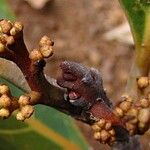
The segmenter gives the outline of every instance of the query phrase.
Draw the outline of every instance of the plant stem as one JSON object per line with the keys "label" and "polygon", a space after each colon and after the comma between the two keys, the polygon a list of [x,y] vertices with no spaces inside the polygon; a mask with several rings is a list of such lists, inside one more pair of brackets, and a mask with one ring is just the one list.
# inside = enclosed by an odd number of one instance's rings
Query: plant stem
{"label": "plant stem", "polygon": [[142,43],[137,43],[136,41],[136,49],[135,60],[133,65],[131,69],[130,75],[128,81],[126,89],[126,93],[132,97],[134,98],[132,99],[137,99],[141,94],[142,93],[138,90],[136,82],[137,78],[143,76],[148,76],[150,67],[150,8],[147,14],[146,12],[146,19],[145,26],[144,37]]}

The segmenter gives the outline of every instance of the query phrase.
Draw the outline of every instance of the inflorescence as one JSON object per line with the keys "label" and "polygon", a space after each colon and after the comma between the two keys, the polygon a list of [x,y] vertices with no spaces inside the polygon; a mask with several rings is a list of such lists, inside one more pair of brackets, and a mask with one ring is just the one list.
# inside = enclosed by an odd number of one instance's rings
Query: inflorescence
{"label": "inflorescence", "polygon": [[[125,124],[125,126],[131,136],[137,134],[143,134],[149,129],[150,117],[150,93],[147,93],[146,97],[142,97],[141,99],[134,101],[130,96],[126,95],[122,96],[123,100],[116,106],[115,106],[113,111],[115,115],[121,119],[122,119]],[[103,143],[107,143],[110,144],[115,141],[115,130],[111,127],[111,123],[107,123],[106,124],[106,120],[102,119],[101,119],[92,126],[92,127],[94,131],[94,138],[99,141]],[[150,79],[147,77],[141,77],[137,79],[137,85],[138,89],[143,91],[145,89],[150,85]],[[106,128],[107,124],[109,125],[107,129],[107,126]]]}

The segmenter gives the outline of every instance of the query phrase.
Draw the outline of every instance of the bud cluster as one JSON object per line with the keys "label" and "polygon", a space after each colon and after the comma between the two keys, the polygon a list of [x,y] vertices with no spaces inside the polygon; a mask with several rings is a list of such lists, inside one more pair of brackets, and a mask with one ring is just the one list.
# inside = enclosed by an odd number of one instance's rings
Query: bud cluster
{"label": "bud cluster", "polygon": [[104,143],[106,143],[111,145],[115,140],[115,131],[112,127],[112,125],[109,121],[108,123],[105,119],[100,119],[100,120],[92,125],[92,129],[94,130],[94,138],[102,143],[106,144]]}
{"label": "bud cluster", "polygon": [[40,60],[46,58],[50,58],[48,57],[52,56],[53,52],[53,49],[52,48],[54,44],[53,40],[52,42],[51,39],[49,37],[45,36],[43,36],[40,41],[39,44],[39,49],[33,49],[30,54],[30,56],[29,56],[31,60],[35,61]]}
{"label": "bud cluster", "polygon": [[23,121],[28,118],[31,118],[29,117],[33,114],[34,110],[33,106],[30,105],[30,97],[25,95],[24,95],[20,96],[20,97],[18,101],[19,105],[20,106],[19,111],[16,116],[17,120]]}
{"label": "bud cluster", "polygon": [[[149,128],[150,118],[150,93],[145,96],[147,98],[139,98],[139,100],[134,101],[130,96],[126,95],[122,96],[123,100],[115,107],[113,112],[114,112],[115,115],[125,122],[126,129],[127,129],[130,135],[140,134],[144,134]],[[106,143],[111,144],[116,140],[115,134],[115,130],[112,128],[111,123],[106,122],[104,119],[100,119],[99,121],[95,123],[92,127],[94,131],[94,138],[102,143]],[[150,84],[150,79],[147,77],[141,77],[137,79],[137,85],[139,89],[139,90],[143,90],[147,88]]]}
{"label": "bud cluster", "polygon": [[11,98],[9,97],[10,93],[10,92],[9,88],[5,85],[0,85],[0,117],[4,118],[8,118],[10,115],[9,106],[10,108],[11,102]]}
{"label": "bud cluster", "polygon": [[4,19],[5,20],[1,20],[0,23],[0,53],[4,52],[4,51],[8,49],[6,47],[15,43],[15,40],[20,34],[23,29],[23,25],[19,22],[15,22],[13,23],[9,21]]}
{"label": "bud cluster", "polygon": [[0,117],[4,119],[8,118],[10,116],[12,112],[18,109],[19,109],[19,111],[16,116],[17,120],[19,120],[23,121],[27,118],[28,118],[32,115],[34,111],[33,106],[30,105],[30,97],[25,95],[20,96],[19,100],[18,100],[11,95],[10,90],[8,86],[2,84],[1,86],[0,84]]}
{"label": "bud cluster", "polygon": [[126,124],[126,128],[129,132],[130,135],[141,134],[145,133],[148,130],[150,121],[150,99],[146,98],[147,99],[143,98],[139,100],[134,102],[129,96],[126,96],[126,98],[124,97],[125,98],[124,101],[120,102],[118,106],[114,109],[114,113],[117,114],[115,115],[125,120]]}

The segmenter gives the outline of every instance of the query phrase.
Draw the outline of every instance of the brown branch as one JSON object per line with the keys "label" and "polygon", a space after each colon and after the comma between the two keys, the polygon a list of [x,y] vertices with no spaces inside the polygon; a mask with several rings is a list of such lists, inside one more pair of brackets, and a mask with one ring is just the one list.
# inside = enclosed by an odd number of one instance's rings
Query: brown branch
{"label": "brown branch", "polygon": [[[1,26],[0,43],[4,49],[0,51],[0,57],[12,61],[20,68],[26,79],[32,91],[29,95],[35,98],[33,98],[31,103],[33,104],[37,104],[39,103],[47,105],[54,106],[60,109],[69,109],[69,113],[70,112],[74,111],[73,106],[71,106],[68,102],[64,100],[64,96],[65,90],[61,88],[56,85],[51,84],[47,81],[43,72],[43,69],[45,65],[45,61],[44,58],[47,57],[51,56],[53,43],[48,37],[44,36],[39,43],[39,49],[35,50],[33,50],[29,55],[29,53],[24,43],[23,36],[23,28],[22,24],[18,22],[12,23],[9,21],[5,20],[1,20],[0,25]],[[13,37],[14,42],[8,44],[8,39],[9,37]],[[3,28],[5,29],[7,26],[7,30],[3,33]]]}
{"label": "brown branch", "polygon": [[[129,125],[129,121],[133,120],[133,116],[128,115],[129,110],[132,108],[138,109],[140,115],[141,109],[143,114],[143,103],[137,106],[131,102],[129,103],[129,98],[125,99],[125,103],[123,102],[118,106],[114,109],[111,102],[107,97],[103,87],[103,84],[101,76],[97,70],[92,68],[87,68],[81,65],[74,62],[70,62],[66,61],[61,63],[60,67],[62,71],[62,75],[57,80],[57,84],[52,81],[48,82],[43,72],[44,67],[46,63],[44,59],[50,57],[53,53],[52,47],[54,43],[46,35],[40,40],[38,48],[34,49],[29,53],[25,45],[23,38],[23,28],[22,24],[18,22],[12,23],[6,20],[0,20],[0,31],[0,57],[1,57],[14,62],[21,70],[24,75],[26,80],[30,87],[31,91],[25,97],[20,97],[18,101],[11,102],[9,106],[7,106],[5,110],[5,114],[8,109],[12,111],[19,108],[20,112],[17,116],[18,120],[23,120],[28,117],[33,113],[33,109],[30,105],[41,104],[48,105],[64,112],[74,117],[75,118],[92,125],[95,132],[94,137],[98,140],[103,143],[107,143],[112,144],[115,140],[120,141],[127,142],[129,137],[128,135],[132,130],[132,134],[144,133],[147,129],[147,125],[149,121],[145,119],[144,125],[139,133],[138,128],[130,130]],[[6,91],[8,91],[6,87],[2,86],[0,88],[0,96],[7,95],[11,99],[15,99],[10,95],[8,95]],[[146,105],[144,104],[144,115],[148,108],[150,104]],[[139,119],[136,124],[140,122]],[[4,107],[3,99],[2,104]],[[24,113],[28,111],[30,113]],[[139,115],[135,116],[139,118]],[[129,106],[127,107],[122,107],[123,106]]]}
{"label": "brown branch", "polygon": [[[114,115],[111,109],[111,103],[107,97],[103,89],[101,76],[99,74],[96,69],[88,69],[78,64],[71,62],[65,62],[61,64],[61,68],[63,72],[63,77],[58,80],[58,84],[63,87],[62,89],[57,85],[51,84],[47,81],[43,72],[43,69],[45,65],[45,61],[44,58],[50,57],[53,53],[52,49],[53,43],[49,38],[45,36],[40,40],[38,48],[33,50],[30,55],[24,43],[23,36],[23,28],[22,24],[18,22],[12,23],[6,20],[1,20],[0,24],[1,28],[0,43],[4,48],[0,53],[0,57],[7,59],[14,62],[21,70],[24,75],[26,80],[31,88],[31,93],[27,93],[30,97],[30,104],[34,105],[38,103],[51,106],[71,115],[77,119],[79,119],[87,123],[92,124],[102,118],[106,119],[106,121],[111,122],[112,126],[118,126],[125,130],[124,127],[124,123],[118,118]],[[63,88],[67,88],[68,89],[67,93]],[[20,113],[18,119],[22,119]],[[121,132],[125,134],[127,138],[127,132]],[[17,107],[22,107],[20,103]],[[65,99],[64,95],[67,95],[66,99]],[[13,107],[13,105],[10,106]]]}

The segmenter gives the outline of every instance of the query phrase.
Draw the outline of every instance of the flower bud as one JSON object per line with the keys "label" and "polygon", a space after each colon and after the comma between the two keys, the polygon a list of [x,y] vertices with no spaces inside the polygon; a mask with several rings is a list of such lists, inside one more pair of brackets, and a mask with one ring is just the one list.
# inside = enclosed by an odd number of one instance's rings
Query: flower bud
{"label": "flower bud", "polygon": [[101,129],[97,124],[93,124],[95,125],[92,125],[92,129],[97,132],[101,130]]}
{"label": "flower bud", "polygon": [[5,94],[9,94],[10,91],[8,86],[4,85],[0,85],[0,93],[1,95]]}
{"label": "flower bud", "polygon": [[97,125],[101,128],[103,128],[105,125],[106,121],[104,119],[100,119],[97,123]]}
{"label": "flower bud", "polygon": [[121,110],[122,109],[125,113],[126,112],[130,109],[131,105],[131,102],[127,101],[122,101],[124,102],[121,102],[119,106]]}
{"label": "flower bud", "polygon": [[94,135],[94,139],[99,140],[100,140],[101,135],[100,132],[95,132]]}
{"label": "flower bud", "polygon": [[149,81],[148,77],[140,77],[137,81],[138,87],[141,89],[146,88],[148,86],[149,82]]}
{"label": "flower bud", "polygon": [[40,51],[36,49],[35,49],[31,51],[29,57],[31,60],[35,61],[43,59],[43,57]]}
{"label": "flower bud", "polygon": [[11,31],[10,29],[10,35],[15,36],[18,32],[15,27],[12,27]]}
{"label": "flower bud", "polygon": [[108,132],[113,136],[115,135],[115,131],[116,130],[112,129]]}
{"label": "flower bud", "polygon": [[20,97],[18,101],[18,103],[22,106],[29,105],[30,103],[30,97],[25,95],[24,95],[20,96]]}
{"label": "flower bud", "polygon": [[20,22],[16,22],[15,21],[14,26],[18,31],[22,31],[23,29],[23,24]]}
{"label": "flower bud", "polygon": [[45,45],[52,46],[53,46],[54,42],[52,41],[51,40],[49,37],[45,36],[43,36],[40,41],[39,43],[39,47],[40,45],[41,47]]}
{"label": "flower bud", "polygon": [[10,113],[8,109],[7,109],[4,108],[0,109],[0,117],[4,118],[8,118],[10,115]]}
{"label": "flower bud", "polygon": [[5,94],[3,94],[0,98],[0,107],[4,107],[5,108],[10,106],[11,104],[11,99]]}
{"label": "flower bud", "polygon": [[34,111],[33,106],[29,105],[25,105],[27,106],[22,107],[21,111],[22,115],[26,118],[28,118],[32,115]]}
{"label": "flower bud", "polygon": [[16,119],[22,121],[26,120],[25,119],[25,118],[22,114],[21,112],[18,112],[16,116]]}
{"label": "flower bud", "polygon": [[149,106],[149,101],[146,99],[142,99],[138,102],[140,102],[141,107],[146,108]]}
{"label": "flower bud", "polygon": [[2,29],[2,32],[8,34],[6,33],[10,33],[9,32],[12,27],[12,25],[9,21],[5,20],[2,20],[1,22],[0,20],[0,25]]}
{"label": "flower bud", "polygon": [[11,45],[15,43],[14,37],[12,36],[8,36],[7,40],[6,38],[7,44],[7,45]]}
{"label": "flower bud", "polygon": [[123,114],[123,110],[118,107],[116,107],[114,111],[114,114],[119,117],[123,117],[124,113]]}
{"label": "flower bud", "polygon": [[52,47],[50,46],[45,45],[41,47],[40,50],[40,51],[43,56],[43,57],[47,58],[51,56],[52,56],[53,52]]}
{"label": "flower bud", "polygon": [[138,119],[140,122],[147,123],[150,119],[150,109],[149,108],[146,108],[139,110]]}
{"label": "flower bud", "polygon": [[107,124],[106,122],[105,128],[106,130],[110,130],[112,126],[112,125],[109,121]]}
{"label": "flower bud", "polygon": [[110,138],[110,135],[107,131],[103,130],[101,132],[101,140],[105,142]]}

